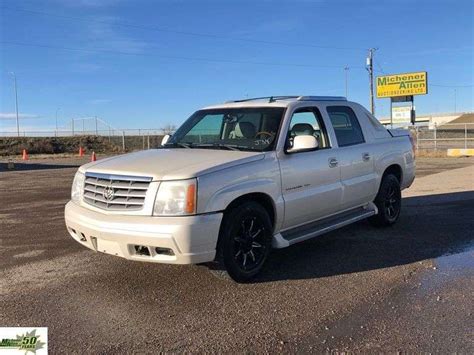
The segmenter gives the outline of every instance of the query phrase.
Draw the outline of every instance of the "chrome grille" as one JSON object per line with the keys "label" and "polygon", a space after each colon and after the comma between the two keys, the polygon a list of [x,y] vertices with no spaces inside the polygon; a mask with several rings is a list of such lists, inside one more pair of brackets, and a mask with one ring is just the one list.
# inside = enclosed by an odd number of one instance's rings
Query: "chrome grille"
{"label": "chrome grille", "polygon": [[121,175],[114,175],[94,173],[86,173],[86,177],[84,185],[84,192],[83,197],[85,202],[96,207],[106,210],[119,211],[137,211],[143,208],[147,191],[152,178],[148,177],[129,176]]}

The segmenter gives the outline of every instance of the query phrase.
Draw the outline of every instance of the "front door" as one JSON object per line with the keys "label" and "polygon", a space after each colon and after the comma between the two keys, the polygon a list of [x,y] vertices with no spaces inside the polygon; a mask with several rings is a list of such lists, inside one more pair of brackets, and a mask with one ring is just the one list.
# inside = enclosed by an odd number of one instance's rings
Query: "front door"
{"label": "front door", "polygon": [[337,150],[331,148],[327,132],[319,110],[315,107],[296,109],[291,119],[288,135],[288,144],[291,145],[294,137],[298,135],[313,135],[317,140],[319,145],[317,149],[310,151],[290,153],[284,154],[280,160],[280,165],[282,181],[282,192],[285,203],[285,216],[283,224],[283,230],[319,219],[339,211],[342,195],[342,185],[340,179],[340,169],[337,163]]}

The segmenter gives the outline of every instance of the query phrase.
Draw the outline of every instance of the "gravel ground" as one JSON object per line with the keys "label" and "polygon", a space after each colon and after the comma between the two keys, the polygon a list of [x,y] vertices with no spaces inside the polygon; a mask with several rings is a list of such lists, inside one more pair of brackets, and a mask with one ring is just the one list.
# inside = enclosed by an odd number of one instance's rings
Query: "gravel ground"
{"label": "gravel ground", "polygon": [[76,166],[88,160],[69,159],[35,160],[17,167],[18,171],[6,171],[5,161],[0,166],[0,326],[48,326],[50,353],[115,353],[172,351],[209,352],[304,352],[345,351],[474,353],[473,321],[474,267],[473,263],[474,223],[474,159],[431,158],[418,160],[418,178],[410,189],[404,192],[403,211],[399,224],[387,229],[375,229],[364,221],[319,238],[273,253],[265,271],[254,283],[242,285],[215,276],[203,266],[174,266],[134,262],[86,250],[68,236],[64,226],[63,212]]}

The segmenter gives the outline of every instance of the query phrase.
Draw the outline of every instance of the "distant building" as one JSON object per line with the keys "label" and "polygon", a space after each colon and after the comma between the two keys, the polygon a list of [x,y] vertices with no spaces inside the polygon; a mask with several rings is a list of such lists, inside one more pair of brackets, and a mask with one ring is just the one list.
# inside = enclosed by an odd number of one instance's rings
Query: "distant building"
{"label": "distant building", "polygon": [[[470,123],[474,124],[474,112],[462,112],[460,113],[441,113],[420,115],[416,117],[416,125],[440,125],[450,123]],[[390,123],[390,117],[386,117],[379,119],[381,123],[385,125]]]}

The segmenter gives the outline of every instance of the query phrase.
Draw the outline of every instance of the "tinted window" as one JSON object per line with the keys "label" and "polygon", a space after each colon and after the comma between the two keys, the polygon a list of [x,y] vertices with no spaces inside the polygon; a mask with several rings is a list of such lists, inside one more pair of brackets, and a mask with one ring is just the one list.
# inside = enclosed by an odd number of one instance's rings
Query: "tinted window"
{"label": "tinted window", "polygon": [[319,111],[315,108],[303,108],[295,111],[292,117],[290,122],[289,139],[290,147],[291,147],[293,138],[298,135],[313,135],[317,139],[318,143],[320,149],[329,147],[329,142],[325,128]]}
{"label": "tinted window", "polygon": [[365,142],[361,128],[357,118],[355,114],[352,109],[346,106],[331,106],[326,108],[334,129],[337,140],[339,146],[346,146],[358,144]]}

